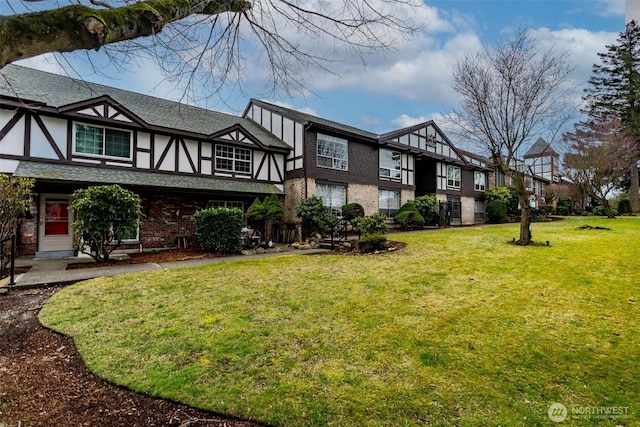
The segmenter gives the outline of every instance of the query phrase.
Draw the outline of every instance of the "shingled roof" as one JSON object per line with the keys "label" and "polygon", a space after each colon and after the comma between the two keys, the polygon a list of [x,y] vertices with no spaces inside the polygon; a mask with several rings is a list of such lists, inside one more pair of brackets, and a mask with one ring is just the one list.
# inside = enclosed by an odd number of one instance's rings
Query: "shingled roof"
{"label": "shingled roof", "polygon": [[139,187],[158,187],[183,191],[188,190],[195,191],[264,194],[279,194],[283,193],[276,185],[262,182],[220,179],[180,174],[146,172],[127,169],[103,168],[97,168],[90,165],[74,165],[24,161],[20,161],[14,175],[35,178],[39,180],[54,182],[79,182],[95,184],[118,184]]}
{"label": "shingled roof", "polygon": [[529,149],[524,156],[525,159],[539,157],[543,155],[550,156],[558,156],[558,154],[551,146],[547,141],[540,137]]}
{"label": "shingled roof", "polygon": [[101,97],[106,95],[148,124],[157,128],[202,134],[203,138],[234,126],[238,124],[267,147],[289,149],[287,145],[251,121],[241,117],[183,104],[177,102],[58,75],[25,67],[9,64],[0,71],[0,97],[19,99],[25,102],[59,108]]}

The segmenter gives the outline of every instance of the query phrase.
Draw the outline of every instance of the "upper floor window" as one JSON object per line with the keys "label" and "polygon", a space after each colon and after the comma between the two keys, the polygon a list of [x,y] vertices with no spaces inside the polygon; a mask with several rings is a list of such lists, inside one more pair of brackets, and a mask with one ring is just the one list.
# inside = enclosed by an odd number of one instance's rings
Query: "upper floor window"
{"label": "upper floor window", "polygon": [[384,149],[379,150],[379,175],[382,177],[386,177],[394,179],[400,179],[401,175],[401,156],[400,152],[393,151]]}
{"label": "upper floor window", "polygon": [[456,189],[460,189],[461,185],[461,171],[460,167],[455,166],[451,165],[447,165],[447,188]]}
{"label": "upper floor window", "polygon": [[486,180],[485,173],[476,171],[475,173],[474,171],[474,187],[476,191],[485,191],[486,187]]}
{"label": "upper floor window", "polygon": [[342,206],[346,204],[347,191],[347,187],[338,185],[318,184],[316,187],[316,195],[323,200],[323,205],[327,207],[331,210],[331,213],[339,217],[342,216]]}
{"label": "upper floor window", "polygon": [[348,170],[348,140],[343,139],[321,134],[318,134],[317,139],[317,166],[339,170]]}
{"label": "upper floor window", "polygon": [[216,145],[216,169],[225,171],[245,173],[251,173],[251,150],[243,148],[220,145]]}
{"label": "upper floor window", "polygon": [[109,128],[99,127],[83,124],[76,124],[74,139],[74,153],[108,157],[131,159],[131,132]]}

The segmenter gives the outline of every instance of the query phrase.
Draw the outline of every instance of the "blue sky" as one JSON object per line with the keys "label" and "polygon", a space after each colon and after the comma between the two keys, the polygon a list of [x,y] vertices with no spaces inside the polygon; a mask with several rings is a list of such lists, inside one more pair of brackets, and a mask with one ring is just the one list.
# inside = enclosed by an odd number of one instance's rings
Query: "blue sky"
{"label": "blue sky", "polygon": [[[309,79],[309,92],[306,96],[261,98],[270,101],[374,132],[380,133],[432,119],[442,126],[442,117],[458,106],[457,95],[450,88],[451,72],[457,61],[466,53],[472,53],[523,26],[529,27],[533,35],[545,45],[552,44],[571,53],[571,60],[575,66],[574,79],[583,89],[591,73],[591,66],[598,61],[597,54],[606,50],[605,45],[614,43],[625,22],[625,0],[487,1],[442,0],[427,2],[417,17],[425,27],[416,39],[399,43],[394,50],[384,55],[367,58],[365,66],[359,61],[349,57],[338,58],[336,67],[343,77],[317,71]],[[127,73],[111,73],[109,78],[92,74],[88,66],[76,56],[70,56],[66,59],[86,80],[170,99],[178,99],[183,95],[173,89],[172,85],[165,81],[152,63],[144,61]],[[251,96],[259,99],[264,90],[264,82],[249,79],[243,95],[224,93],[224,103],[215,98],[209,100],[205,106],[215,110],[240,114]],[[56,72],[60,71],[58,62],[46,56],[22,61],[24,65]],[[91,53],[93,59],[99,61],[101,53]],[[640,0],[629,0],[639,4]]]}

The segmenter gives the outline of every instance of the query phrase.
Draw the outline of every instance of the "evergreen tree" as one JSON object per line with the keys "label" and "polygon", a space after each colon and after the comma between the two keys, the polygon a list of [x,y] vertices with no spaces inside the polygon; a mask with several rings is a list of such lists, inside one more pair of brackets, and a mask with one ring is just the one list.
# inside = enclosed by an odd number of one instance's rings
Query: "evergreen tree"
{"label": "evergreen tree", "polygon": [[[619,117],[625,130],[633,136],[628,150],[638,159],[638,143],[640,139],[640,27],[636,21],[631,21],[626,26],[625,31],[621,33],[615,44],[606,46],[607,51],[603,53],[598,53],[602,64],[594,64],[592,70],[593,74],[589,81],[590,87],[586,89],[584,98],[587,104],[585,111],[594,121],[603,122]],[[633,166],[630,170],[630,181],[629,190],[632,210],[636,212],[640,210],[640,202],[638,168]]]}

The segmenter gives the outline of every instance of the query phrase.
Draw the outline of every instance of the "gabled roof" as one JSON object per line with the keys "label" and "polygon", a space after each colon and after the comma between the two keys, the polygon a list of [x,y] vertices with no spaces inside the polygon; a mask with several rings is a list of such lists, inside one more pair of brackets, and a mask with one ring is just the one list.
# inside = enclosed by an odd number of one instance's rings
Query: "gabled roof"
{"label": "gabled roof", "polygon": [[558,156],[558,154],[551,146],[547,141],[540,137],[529,149],[525,154],[523,158],[531,158],[545,156]]}
{"label": "gabled roof", "polygon": [[[10,64],[0,70],[0,97],[19,99],[35,108],[49,107],[59,111],[68,112],[77,105],[78,109],[91,104],[91,100],[110,100],[123,107],[129,113],[156,130],[175,131],[198,134],[205,138],[209,135],[216,134],[225,129],[240,125],[266,146],[273,148],[289,149],[285,144],[248,119],[138,93],[75,79],[68,77]],[[30,101],[36,101],[35,107]]]}
{"label": "gabled roof", "polygon": [[307,125],[314,125],[320,127],[354,135],[364,139],[373,140],[378,140],[378,135],[361,129],[323,118],[263,101],[255,99],[251,99],[249,104],[245,113],[252,104],[259,106],[298,122]]}

